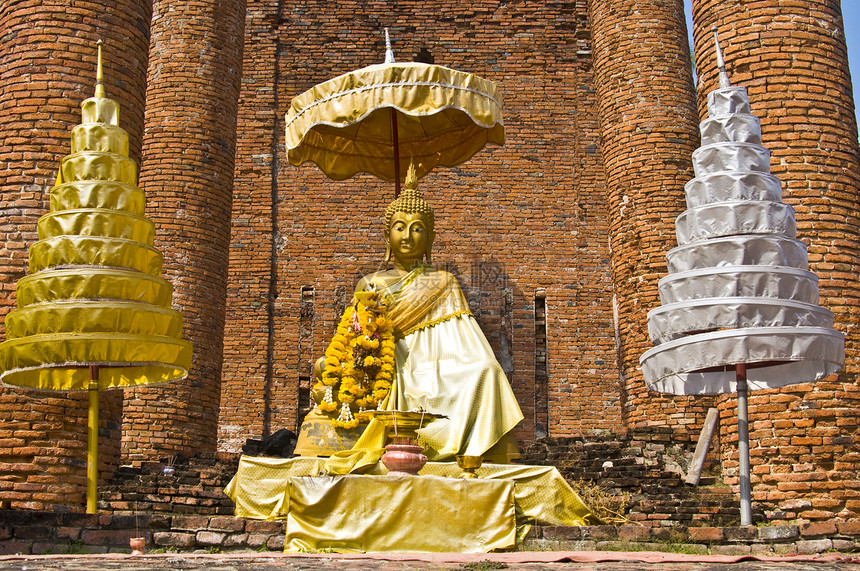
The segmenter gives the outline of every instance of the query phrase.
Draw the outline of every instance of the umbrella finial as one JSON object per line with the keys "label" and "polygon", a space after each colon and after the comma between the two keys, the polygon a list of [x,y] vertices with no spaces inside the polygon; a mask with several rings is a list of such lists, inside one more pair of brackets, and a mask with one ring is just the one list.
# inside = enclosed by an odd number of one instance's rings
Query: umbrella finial
{"label": "umbrella finial", "polygon": [[722,53],[720,48],[717,27],[715,24],[712,28],[716,50],[717,63],[719,74],[719,84],[721,89],[731,87],[731,83],[726,68]]}
{"label": "umbrella finial", "polygon": [[386,46],[385,61],[384,63],[395,63],[395,58],[391,46],[388,29],[387,27],[384,28],[385,34],[385,42]]}
{"label": "umbrella finial", "polygon": [[102,49],[103,42],[100,38],[97,42],[98,49],[97,62],[97,72],[95,92],[95,97],[100,98],[105,98],[106,94],[103,83]]}

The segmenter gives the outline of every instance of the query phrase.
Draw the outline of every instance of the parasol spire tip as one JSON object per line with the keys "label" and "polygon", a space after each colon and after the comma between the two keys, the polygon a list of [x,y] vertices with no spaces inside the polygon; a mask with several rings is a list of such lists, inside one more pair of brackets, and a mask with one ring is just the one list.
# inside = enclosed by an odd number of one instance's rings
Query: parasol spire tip
{"label": "parasol spire tip", "polygon": [[102,49],[103,41],[100,39],[96,42],[98,51],[97,60],[96,87],[95,85],[95,97],[105,98],[106,94],[103,83]]}
{"label": "parasol spire tip", "polygon": [[385,43],[386,47],[385,58],[385,63],[395,63],[395,60],[389,37],[388,27],[384,27],[385,35]]}
{"label": "parasol spire tip", "polygon": [[731,87],[731,83],[726,68],[719,42],[717,26],[715,24],[712,28],[714,39],[716,52],[717,64],[719,75],[719,85],[721,89]]}

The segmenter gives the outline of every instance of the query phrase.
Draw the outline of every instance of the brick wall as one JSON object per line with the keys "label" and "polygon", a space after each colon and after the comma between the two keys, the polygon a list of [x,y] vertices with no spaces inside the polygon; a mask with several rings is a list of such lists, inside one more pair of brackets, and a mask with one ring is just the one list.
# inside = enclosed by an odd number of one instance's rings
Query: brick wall
{"label": "brick wall", "polygon": [[143,152],[145,159],[141,169],[140,185],[148,195],[147,214],[156,224],[156,246],[164,255],[164,278],[174,283],[173,307],[184,314],[186,336],[194,345],[194,358],[188,379],[160,387],[128,390],[124,418],[124,456],[130,461],[216,449],[227,260],[230,236],[229,226],[233,180],[237,97],[241,66],[244,2],[170,2],[158,0],[154,3]]}
{"label": "brick wall", "polygon": [[[810,269],[820,277],[821,305],[834,311],[837,329],[846,334],[846,365],[844,371],[826,381],[751,394],[749,408],[753,498],[776,505],[768,514],[771,518],[803,519],[856,518],[860,513],[857,471],[860,466],[860,439],[857,410],[860,403],[860,388],[857,384],[860,311],[860,195],[860,169],[856,125],[842,21],[837,2],[777,0],[728,4],[714,0],[695,0],[694,11],[699,87],[699,115],[705,116],[705,94],[717,86],[711,27],[717,23],[731,81],[748,88],[753,112],[762,119],[763,144],[771,151],[771,171],[783,181],[783,200],[795,207],[799,238],[809,245]],[[724,397],[720,400],[724,472],[728,482],[737,483],[737,441],[736,398]]]}
{"label": "brick wall", "polygon": [[[286,532],[286,521],[261,521],[230,517],[157,514],[126,515],[106,514],[82,514],[6,511],[0,514],[0,555],[16,555],[16,562],[36,563],[65,554],[76,556],[76,562],[83,560],[82,554],[114,554],[101,558],[94,555],[85,559],[90,566],[115,564],[117,558],[130,553],[129,538],[145,537],[146,565],[176,565],[204,567],[224,566],[221,562],[226,559],[234,566],[284,566],[294,561],[295,554],[262,553],[268,551],[283,551]],[[696,555],[736,556],[726,562],[778,556],[793,555],[796,561],[809,561],[793,565],[809,568],[840,568],[839,563],[851,563],[860,544],[860,532],[856,522],[829,522],[761,527],[644,527],[640,525],[567,527],[534,526],[517,550],[526,551],[601,551],[605,562],[609,551],[666,551],[665,561],[689,562]],[[311,565],[330,567],[339,564],[343,555],[322,553],[311,555],[319,560]],[[619,559],[628,563],[616,566],[633,567],[628,554],[619,554]],[[495,561],[503,561],[505,554],[489,555]],[[654,558],[644,554],[641,567]],[[798,557],[799,554],[824,554],[811,557]],[[746,565],[762,567],[754,562]]]}
{"label": "brick wall", "polygon": [[389,26],[397,59],[411,62],[420,51],[430,52],[436,64],[475,73],[498,84],[504,98],[507,146],[486,149],[458,169],[439,168],[421,181],[420,187],[436,210],[437,228],[433,262],[457,273],[479,321],[508,374],[526,417],[519,434],[522,439],[533,439],[535,406],[535,292],[546,291],[546,307],[549,432],[555,435],[574,435],[621,426],[612,317],[607,207],[604,194],[586,3],[445,2],[429,5],[411,2],[249,2],[239,120],[220,433],[222,448],[234,450],[247,438],[285,427],[294,428],[299,387],[308,387],[311,362],[321,355],[334,330],[337,310],[360,276],[379,269],[384,251],[382,220],[385,207],[393,198],[393,186],[363,174],[344,182],[330,182],[312,164],[296,169],[286,164],[282,121],[291,97],[336,75],[384,60],[383,26]]}
{"label": "brick wall", "polygon": [[[70,129],[81,122],[80,102],[93,95],[95,83],[96,39],[105,40],[104,59],[105,86],[109,96],[120,102],[122,126],[129,131],[132,157],[139,160],[150,10],[148,1],[60,1],[48,3],[27,0],[4,6],[0,16],[0,37],[4,38],[0,56],[0,130],[3,134],[0,162],[0,315],[5,316],[15,303],[15,284],[26,274],[28,247],[37,240],[36,220],[48,211],[48,192],[53,185],[61,157],[70,153]],[[0,500],[12,507],[82,509],[86,490],[87,394],[32,393],[3,387],[0,391]],[[121,412],[121,394],[113,391],[101,394],[99,443],[101,476],[108,476],[119,461],[119,420]]]}
{"label": "brick wall", "polygon": [[656,282],[667,273],[665,253],[676,245],[673,220],[684,208],[683,186],[692,176],[691,153],[699,144],[689,53],[681,0],[622,1],[612,0],[590,2],[590,19],[594,38],[595,84],[598,94],[603,156],[606,163],[613,278],[617,308],[619,366],[627,426],[667,423],[678,428],[679,439],[690,438],[689,432],[698,430],[711,399],[665,396],[648,391],[639,368],[639,356],[652,345],[647,333],[646,313],[659,305]]}
{"label": "brick wall", "polygon": [[[434,262],[458,275],[477,317],[508,374],[527,418],[518,431],[522,441],[534,439],[537,419],[552,436],[587,436],[593,432],[662,423],[682,445],[697,431],[706,406],[717,400],[721,411],[720,453],[729,483],[736,480],[734,399],[690,399],[649,394],[638,371],[638,357],[648,346],[644,314],[657,305],[656,282],[665,272],[665,254],[674,244],[673,217],[683,209],[682,185],[691,177],[690,154],[699,143],[681,0],[508,3],[486,0],[464,3],[274,1],[175,3],[155,2],[142,178],[177,307],[186,317],[186,334],[195,344],[195,365],[187,382],[128,392],[125,407],[125,455],[131,461],[216,447],[237,451],[244,440],[295,425],[299,395],[310,386],[310,365],[323,351],[356,279],[379,268],[384,249],[381,222],[393,188],[364,174],[345,182],[330,182],[311,164],[297,170],[284,163],[283,117],[291,97],[338,74],[383,60],[383,26],[390,27],[397,59],[408,62],[423,52],[441,64],[497,81],[505,101],[506,147],[486,149],[460,168],[436,170],[420,186],[438,214]],[[800,237],[809,243],[812,268],[821,278],[822,303],[833,310],[848,342],[846,371],[828,382],[754,394],[750,400],[754,498],[767,504],[769,518],[856,518],[858,340],[858,148],[840,14],[834,3],[780,0],[735,3],[695,0],[701,117],[704,96],[716,83],[710,24],[719,23],[733,80],[749,87],[754,111],[762,118],[765,144],[773,153],[773,170],[786,184],[786,200],[797,209]],[[12,308],[14,285],[25,273],[26,255],[60,156],[68,152],[68,129],[79,121],[78,102],[91,94],[94,51],[89,47],[99,34],[105,41],[107,92],[121,103],[135,159],[140,155],[150,7],[145,3],[59,2],[51,6],[26,0],[0,14],[0,36],[6,38],[0,60],[0,122],[7,142],[0,150],[1,233],[0,314]],[[4,388],[0,398],[0,499],[29,509],[83,503],[86,398],[36,397]],[[119,397],[103,396],[102,459],[115,458]]]}

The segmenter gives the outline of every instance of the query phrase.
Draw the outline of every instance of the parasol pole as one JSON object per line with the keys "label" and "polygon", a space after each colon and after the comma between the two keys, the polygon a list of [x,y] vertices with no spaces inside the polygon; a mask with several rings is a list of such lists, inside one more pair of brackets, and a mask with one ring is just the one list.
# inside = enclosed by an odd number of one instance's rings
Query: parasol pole
{"label": "parasol pole", "polygon": [[89,382],[88,386],[89,400],[88,429],[88,450],[87,473],[87,514],[95,514],[97,510],[98,453],[97,443],[98,439],[99,397],[99,388],[98,384],[99,370],[98,365],[89,365]]}
{"label": "parasol pole", "polygon": [[[394,156],[395,199],[398,197],[401,191],[400,171],[399,150],[399,140],[397,120],[397,109],[392,106],[391,111],[392,135],[392,141]],[[395,63],[394,55],[391,46],[388,28],[384,27],[386,51],[384,60],[386,64],[391,64]]]}
{"label": "parasol pole", "polygon": [[736,366],[736,377],[738,400],[738,440],[740,475],[740,503],[741,525],[747,526],[752,524],[751,509],[751,496],[748,415],[748,391],[746,369],[746,363],[740,363]]}
{"label": "parasol pole", "polygon": [[399,153],[399,139],[397,121],[397,110],[392,107],[391,110],[392,132],[392,140],[394,152],[394,167],[395,189],[395,198],[397,198],[401,191],[401,183]]}

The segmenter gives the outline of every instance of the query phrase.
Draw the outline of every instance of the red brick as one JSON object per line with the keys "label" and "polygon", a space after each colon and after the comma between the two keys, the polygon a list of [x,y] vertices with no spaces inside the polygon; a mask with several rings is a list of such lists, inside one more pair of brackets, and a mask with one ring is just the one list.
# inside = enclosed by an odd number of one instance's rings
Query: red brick
{"label": "red brick", "polygon": [[[128,391],[123,420],[126,428],[143,419],[143,427],[134,438],[124,437],[125,456],[131,460],[158,459],[172,454],[187,455],[200,451],[215,452],[220,399],[223,335],[236,133],[237,100],[242,67],[242,45],[246,3],[211,0],[177,3],[155,0],[146,103],[146,130],[143,141],[144,160],[140,172],[140,185],[148,195],[147,212],[156,225],[156,247],[164,253],[164,277],[174,284],[173,306],[185,316],[184,334],[194,345],[194,358],[188,379],[165,386]],[[146,422],[154,417],[146,405],[149,396],[157,396],[159,413],[166,415],[156,423]]]}
{"label": "red brick", "polygon": [[[150,8],[147,2],[85,2],[19,3],[3,11],[4,48],[0,57],[0,128],[5,136],[0,152],[0,197],[5,207],[0,222],[0,255],[4,279],[0,289],[0,315],[4,315],[15,306],[14,284],[26,273],[28,247],[37,240],[35,224],[38,217],[48,212],[48,191],[54,184],[60,159],[71,152],[69,130],[81,121],[80,102],[93,95],[95,84],[96,39],[105,40],[104,61],[106,91],[122,105],[122,126],[129,132],[132,155],[139,160],[141,140]],[[43,496],[44,502],[15,502],[18,507],[82,509],[85,491],[86,447],[58,443],[86,443],[88,398],[86,394],[35,394],[4,387],[0,389],[0,431],[15,429],[18,439],[27,441],[3,453],[4,461],[14,464],[18,473],[43,472],[50,456],[59,463],[52,475],[63,483],[45,478],[33,488],[51,488],[55,493]],[[119,423],[122,395],[115,391],[101,394],[99,452],[101,477],[111,474],[119,462]],[[35,427],[50,417],[52,426]],[[76,16],[69,18],[69,7],[74,3]],[[0,500],[11,496],[0,490]]]}
{"label": "red brick", "polygon": [[[849,496],[860,461],[853,431],[858,424],[858,316],[860,312],[860,224],[857,219],[860,164],[839,4],[770,0],[766,3],[693,2],[699,86],[698,112],[689,69],[681,0],[550,3],[400,3],[391,30],[399,60],[428,48],[440,63],[496,80],[505,98],[507,146],[483,151],[457,170],[440,168],[422,181],[422,188],[438,214],[436,261],[458,270],[492,346],[512,367],[511,383],[527,417],[517,436],[532,441],[536,417],[534,291],[546,291],[549,377],[545,404],[551,436],[661,424],[679,429],[672,441],[694,441],[708,405],[720,406],[719,451],[724,482],[737,485],[737,422],[734,396],[676,397],[648,393],[637,360],[650,345],[644,325],[646,312],[657,305],[656,283],[665,273],[664,253],[674,245],[673,218],[683,209],[682,184],[691,177],[690,154],[697,145],[696,122],[704,113],[704,95],[717,85],[710,25],[719,24],[731,78],[748,89],[777,173],[797,214],[800,238],[809,245],[811,267],[820,277],[822,305],[834,311],[837,328],[847,333],[846,371],[821,381],[751,394],[751,454],[757,502],[819,520],[850,515],[860,504]],[[377,269],[382,253],[381,216],[392,186],[362,175],[346,182],[329,182],[314,166],[286,167],[281,128],[290,97],[333,75],[382,60],[379,20],[391,11],[385,3],[350,4],[310,1],[299,21],[280,22],[283,8],[272,1],[172,3],[156,0],[144,133],[143,104],[149,16],[147,2],[111,4],[75,3],[75,13],[105,24],[108,91],[123,103],[123,126],[130,131],[134,158],[145,150],[141,173],[170,277],[196,349],[190,380],[162,389],[128,391],[124,418],[125,458],[138,461],[213,449],[237,450],[243,442],[282,427],[295,428],[300,384],[326,345],[336,318],[334,307],[358,276]],[[3,204],[14,206],[0,222],[0,317],[14,305],[14,285],[25,273],[27,247],[36,239],[34,228],[78,113],[77,104],[92,89],[92,38],[61,18],[66,7],[19,3],[3,17],[10,47],[1,55],[0,120],[7,146],[0,150]],[[3,481],[0,497],[33,509],[82,504],[86,397],[36,397],[5,388],[0,395],[0,448],[8,473],[21,481]],[[300,330],[301,287],[315,288],[311,330]],[[101,441],[107,471],[119,454],[116,429]],[[104,417],[118,421],[120,401],[104,395]]]}
{"label": "red brick", "polygon": [[724,540],[723,528],[715,527],[691,527],[689,530],[689,536],[691,541],[708,542],[720,542]]}
{"label": "red brick", "polygon": [[830,521],[828,522],[816,522],[801,524],[799,527],[801,535],[805,538],[824,536],[831,536],[836,534],[837,528],[836,522]]}

